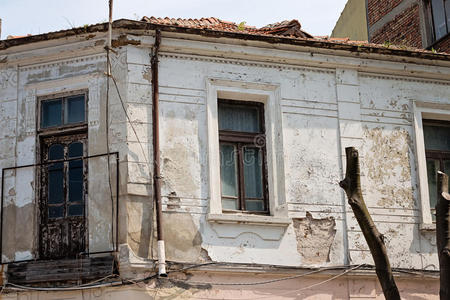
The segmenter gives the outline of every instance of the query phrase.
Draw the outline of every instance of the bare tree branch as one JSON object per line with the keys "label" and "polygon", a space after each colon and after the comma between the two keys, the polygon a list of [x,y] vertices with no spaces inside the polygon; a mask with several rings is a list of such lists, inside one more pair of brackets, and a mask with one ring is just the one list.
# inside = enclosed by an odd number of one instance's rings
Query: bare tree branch
{"label": "bare tree branch", "polygon": [[400,295],[393,276],[383,237],[377,229],[368,211],[362,195],[360,180],[360,169],[358,152],[353,146],[346,148],[346,157],[347,165],[345,178],[338,184],[343,188],[347,195],[349,203],[352,209],[368,245],[374,260],[376,268],[376,273],[383,290],[384,295],[387,300],[400,300]]}

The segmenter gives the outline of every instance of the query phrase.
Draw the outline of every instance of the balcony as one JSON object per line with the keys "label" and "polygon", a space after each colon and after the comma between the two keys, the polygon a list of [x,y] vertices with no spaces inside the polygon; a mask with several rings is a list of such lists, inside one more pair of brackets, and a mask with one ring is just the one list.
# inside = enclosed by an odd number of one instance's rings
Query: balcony
{"label": "balcony", "polygon": [[8,282],[27,284],[43,282],[82,282],[110,276],[117,272],[114,256],[118,248],[119,182],[119,167],[118,152],[50,161],[45,163],[25,165],[3,169],[1,181],[0,250],[2,265],[8,265],[7,272]]}

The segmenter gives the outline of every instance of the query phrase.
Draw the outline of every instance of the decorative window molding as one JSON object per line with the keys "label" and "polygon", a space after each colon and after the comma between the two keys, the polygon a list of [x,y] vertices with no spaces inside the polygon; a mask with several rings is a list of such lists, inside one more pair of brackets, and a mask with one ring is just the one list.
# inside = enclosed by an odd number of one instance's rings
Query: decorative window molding
{"label": "decorative window molding", "polygon": [[413,102],[414,118],[415,141],[416,151],[416,156],[418,175],[418,179],[420,195],[420,206],[421,220],[420,229],[425,231],[430,230],[435,230],[435,225],[433,221],[431,212],[427,173],[426,154],[424,138],[423,123],[423,119],[433,120],[450,121],[450,104],[434,103],[428,103],[416,101]]}
{"label": "decorative window molding", "polygon": [[[289,222],[285,197],[282,132],[282,118],[280,104],[280,95],[279,86],[270,84],[242,82],[212,78],[207,80],[207,125],[209,176],[209,211],[208,218],[209,222],[224,223],[269,224],[276,226],[288,226]],[[221,194],[220,161],[218,119],[218,98],[241,101],[258,102],[264,104],[264,111],[267,159],[267,169],[269,216],[234,213],[223,214]]]}

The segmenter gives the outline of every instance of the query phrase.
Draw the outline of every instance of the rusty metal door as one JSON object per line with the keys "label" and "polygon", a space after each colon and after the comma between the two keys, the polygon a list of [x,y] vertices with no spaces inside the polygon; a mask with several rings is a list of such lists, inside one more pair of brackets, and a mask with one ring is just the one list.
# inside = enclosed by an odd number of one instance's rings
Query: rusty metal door
{"label": "rusty metal door", "polygon": [[86,251],[87,244],[86,239],[86,210],[87,188],[87,161],[81,158],[87,155],[87,134],[72,134],[72,135],[56,136],[41,139],[41,157],[43,164],[41,168],[41,185],[39,209],[40,213],[40,222],[39,226],[40,232],[39,247],[40,257],[49,259],[74,257]]}

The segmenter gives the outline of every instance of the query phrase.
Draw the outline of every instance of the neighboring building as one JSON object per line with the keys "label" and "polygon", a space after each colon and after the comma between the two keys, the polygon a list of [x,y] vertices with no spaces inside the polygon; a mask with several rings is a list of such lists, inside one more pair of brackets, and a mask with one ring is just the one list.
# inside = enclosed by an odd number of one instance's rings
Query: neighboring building
{"label": "neighboring building", "polygon": [[[338,182],[344,175],[346,146],[355,146],[360,150],[362,181],[366,203],[385,241],[403,298],[438,299],[438,265],[432,207],[435,196],[435,169],[449,171],[450,55],[370,44],[334,42],[312,37],[301,30],[299,21],[286,21],[257,29],[211,18],[196,20],[145,18],[141,21],[118,20],[113,23],[113,49],[110,53],[112,75],[107,86],[107,23],[21,38],[0,41],[0,167],[2,171],[2,221],[1,258],[4,265],[2,299],[151,299],[161,297],[224,299],[381,299],[382,295],[367,245]],[[162,221],[169,279],[155,279],[157,273],[153,191],[153,143],[152,96],[159,96],[159,127],[163,214]],[[161,32],[160,50],[155,49],[155,32]],[[151,59],[158,53],[159,68],[152,68]]]}
{"label": "neighboring building", "polygon": [[367,23],[366,14],[366,2],[361,0],[348,0],[331,34],[331,38],[348,38],[355,41],[368,41]]}
{"label": "neighboring building", "polygon": [[[349,0],[333,32],[332,37],[349,38],[354,39],[352,35],[355,30],[355,26],[362,30],[366,30],[359,20],[363,18],[367,20],[367,25],[368,33],[367,38],[368,42],[389,45],[394,44],[400,46],[407,46],[417,48],[424,48],[444,52],[450,52],[450,0],[444,0],[360,0]],[[356,5],[359,5],[356,11]]]}

